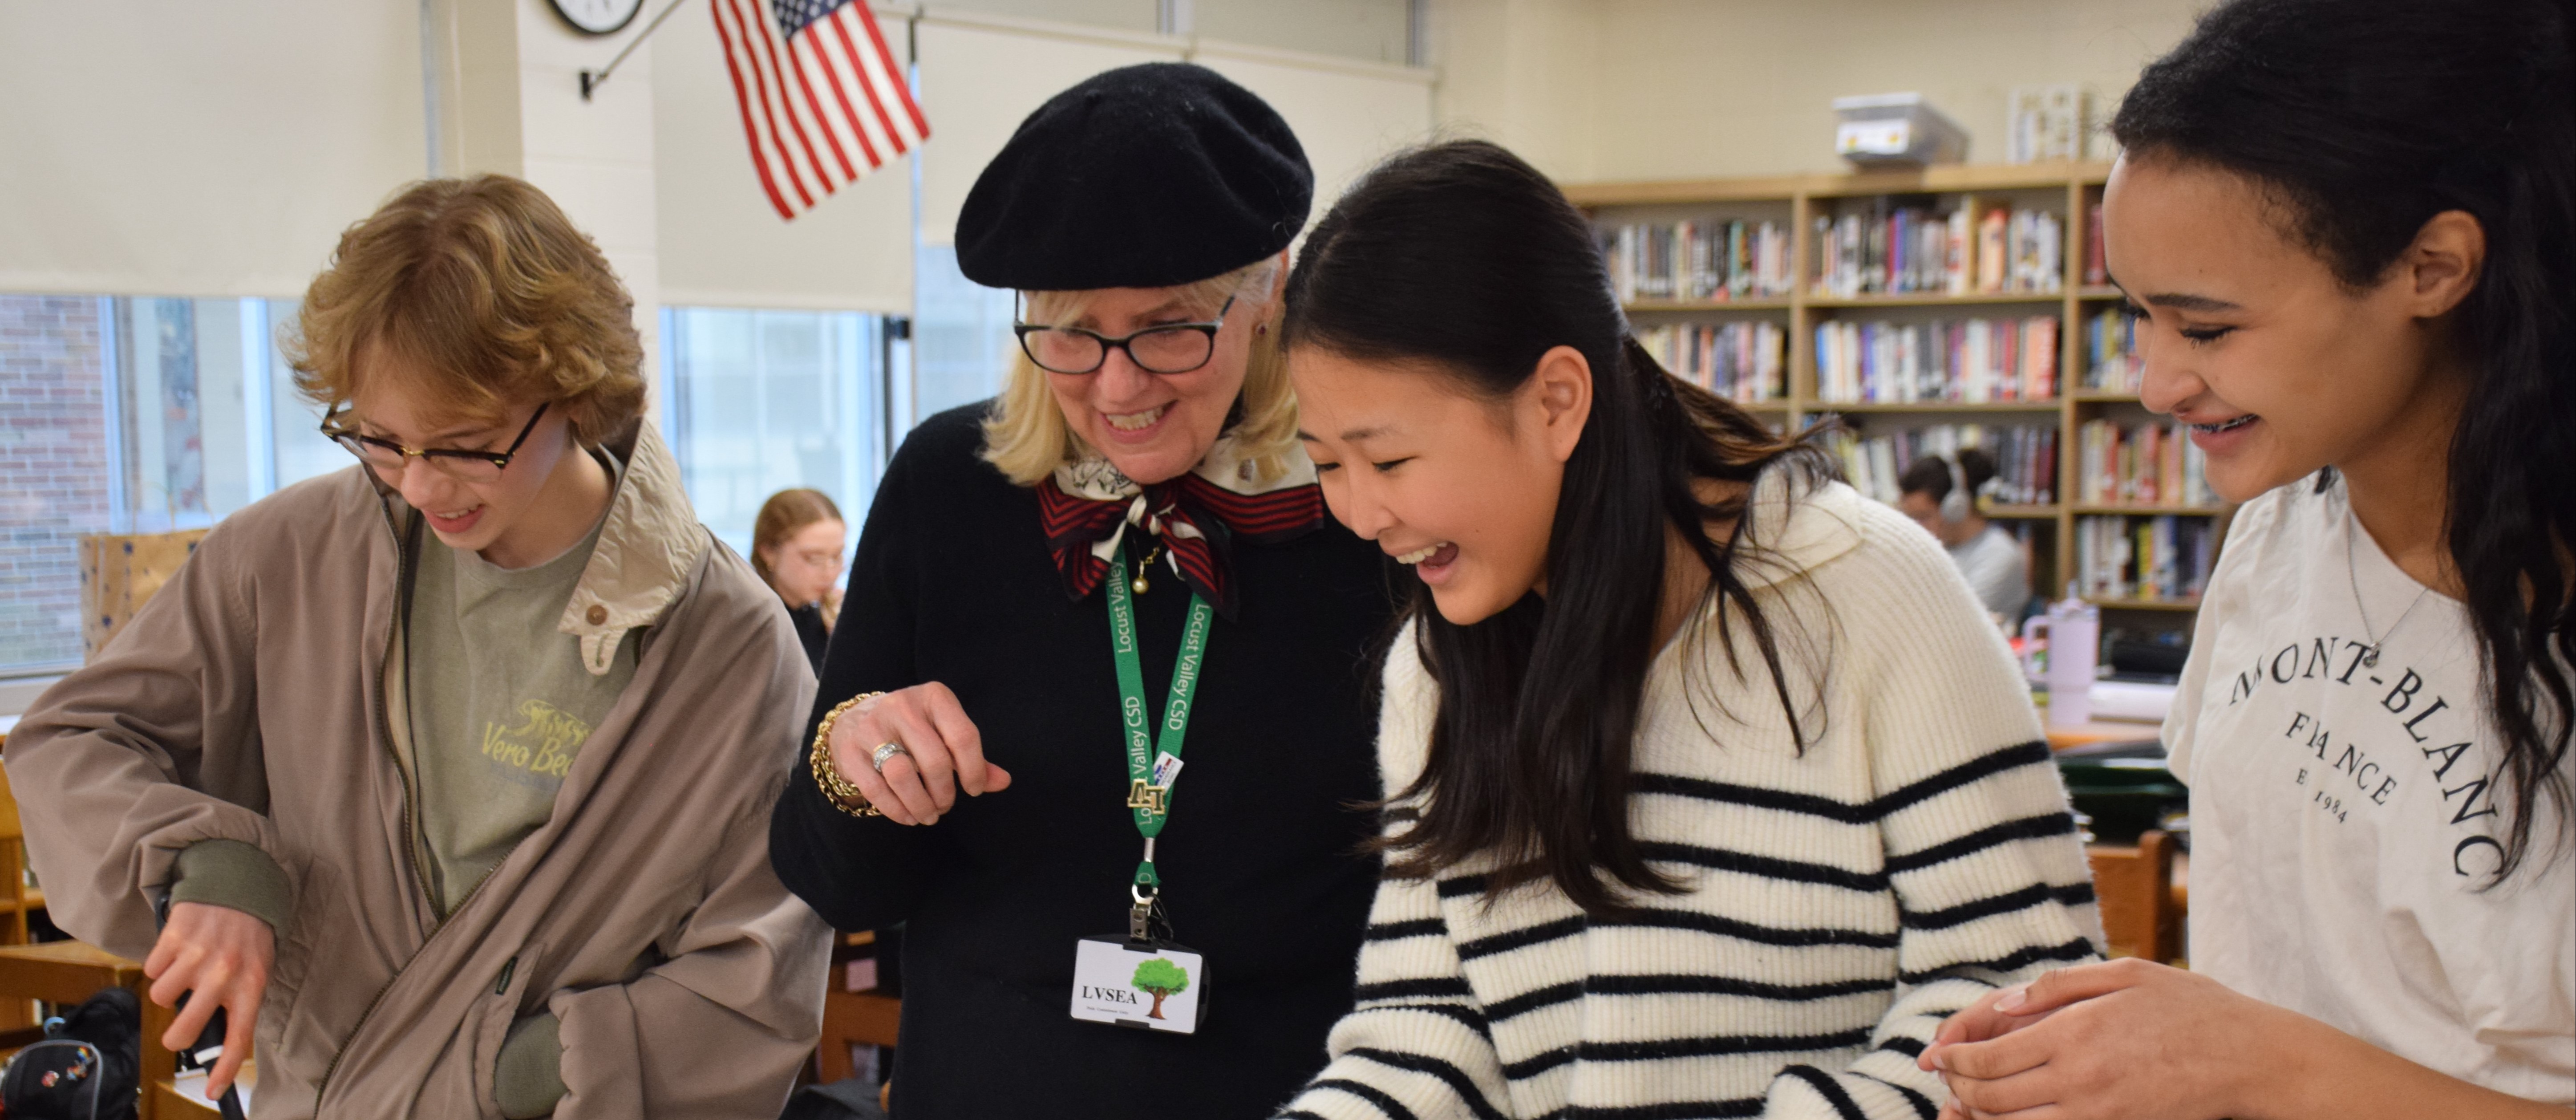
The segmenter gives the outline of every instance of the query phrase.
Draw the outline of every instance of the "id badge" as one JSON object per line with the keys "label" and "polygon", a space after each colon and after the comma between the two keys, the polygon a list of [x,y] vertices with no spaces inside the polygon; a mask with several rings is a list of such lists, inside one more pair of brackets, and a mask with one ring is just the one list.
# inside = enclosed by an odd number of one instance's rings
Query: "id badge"
{"label": "id badge", "polygon": [[1077,1020],[1185,1034],[1195,1033],[1206,998],[1207,975],[1201,954],[1163,942],[1134,942],[1112,934],[1078,940],[1070,1014]]}

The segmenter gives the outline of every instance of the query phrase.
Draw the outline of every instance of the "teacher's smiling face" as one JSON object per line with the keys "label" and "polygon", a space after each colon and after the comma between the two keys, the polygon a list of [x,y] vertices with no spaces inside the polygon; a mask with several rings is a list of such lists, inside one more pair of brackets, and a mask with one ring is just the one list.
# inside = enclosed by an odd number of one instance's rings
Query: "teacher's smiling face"
{"label": "teacher's smiling face", "polygon": [[1245,379],[1256,325],[1266,321],[1270,305],[1247,297],[1210,302],[1194,287],[1105,289],[1074,293],[1036,293],[1031,298],[1027,321],[1052,329],[1025,333],[1022,347],[1046,371],[1049,387],[1071,431],[1135,482],[1150,484],[1172,480],[1200,463],[1218,438]]}

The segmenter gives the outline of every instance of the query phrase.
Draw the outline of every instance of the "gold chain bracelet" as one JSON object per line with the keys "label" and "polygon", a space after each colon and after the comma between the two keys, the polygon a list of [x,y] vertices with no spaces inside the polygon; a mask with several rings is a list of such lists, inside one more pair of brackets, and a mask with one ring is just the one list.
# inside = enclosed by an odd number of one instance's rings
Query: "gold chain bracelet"
{"label": "gold chain bracelet", "polygon": [[817,785],[826,798],[845,813],[862,818],[883,816],[882,811],[871,803],[861,789],[843,777],[831,760],[829,750],[829,737],[838,719],[854,706],[887,695],[882,692],[868,692],[851,697],[832,708],[821,720],[813,740],[810,755],[810,765]]}

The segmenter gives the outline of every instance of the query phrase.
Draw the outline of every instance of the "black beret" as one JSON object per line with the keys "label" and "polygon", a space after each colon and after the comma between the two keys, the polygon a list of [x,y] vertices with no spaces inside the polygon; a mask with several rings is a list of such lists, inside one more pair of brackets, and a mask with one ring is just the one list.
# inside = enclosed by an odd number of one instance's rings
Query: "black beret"
{"label": "black beret", "polygon": [[1057,95],[1030,115],[979,177],[964,201],[956,231],[957,260],[963,275],[984,286],[1037,291],[1176,286],[1217,276],[1282,251],[1301,230],[1310,210],[1314,180],[1300,144],[1284,120],[1258,96],[1205,67],[1180,63],[1150,63],[1103,72]]}

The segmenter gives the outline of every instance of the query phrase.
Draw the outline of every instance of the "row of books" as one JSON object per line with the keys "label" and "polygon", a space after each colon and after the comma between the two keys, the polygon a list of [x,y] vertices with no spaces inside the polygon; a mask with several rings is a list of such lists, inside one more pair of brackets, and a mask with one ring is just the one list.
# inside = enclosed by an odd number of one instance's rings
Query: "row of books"
{"label": "row of books", "polygon": [[1647,301],[1707,302],[1786,297],[1793,289],[1791,228],[1784,223],[1708,219],[1665,224],[1630,224],[1603,231],[1603,250],[1618,298],[1624,303]]}
{"label": "row of books", "polygon": [[1813,231],[1812,292],[1819,297],[1848,298],[1870,294],[2055,293],[2062,290],[2064,222],[2049,211],[1996,207],[1973,214],[1963,206],[1941,215],[1919,207],[1886,208],[1883,199],[1868,212],[1816,217]]}
{"label": "row of books", "polygon": [[2081,346],[2084,389],[2111,392],[2136,393],[2142,381],[2143,361],[2139,346],[2140,322],[2120,309],[2110,308],[2089,316],[2084,322]]}
{"label": "row of books", "polygon": [[2194,599],[2206,588],[2216,542],[2213,519],[2158,514],[2154,516],[2086,516],[2075,521],[2076,578],[2086,596],[2098,599],[2169,602]]}
{"label": "row of books", "polygon": [[1995,460],[1998,475],[1983,493],[1987,504],[2042,505],[2054,503],[2057,477],[2057,431],[2054,427],[2031,425],[1946,424],[1902,429],[1866,436],[1840,430],[1828,437],[1828,447],[1842,462],[1847,480],[1862,493],[1893,505],[1901,495],[1899,480],[1906,469],[1923,456],[1934,456],[1953,461],[1962,448],[1979,448]]}
{"label": "row of books", "polygon": [[1819,401],[1827,403],[1864,403],[2045,401],[2056,397],[2059,323],[2055,317],[2038,316],[2016,319],[1975,319],[1912,324],[1836,321],[1819,324],[1815,333],[1815,360]]}
{"label": "row of books", "polygon": [[2206,454],[2188,438],[2186,426],[2178,423],[2146,423],[2128,426],[2097,418],[2078,427],[2076,471],[2079,504],[2091,505],[2210,506],[2221,502],[2206,480]]}
{"label": "row of books", "polygon": [[1786,399],[1786,329],[1770,321],[1670,324],[1639,330],[1637,340],[1665,369],[1720,396],[1744,404]]}

